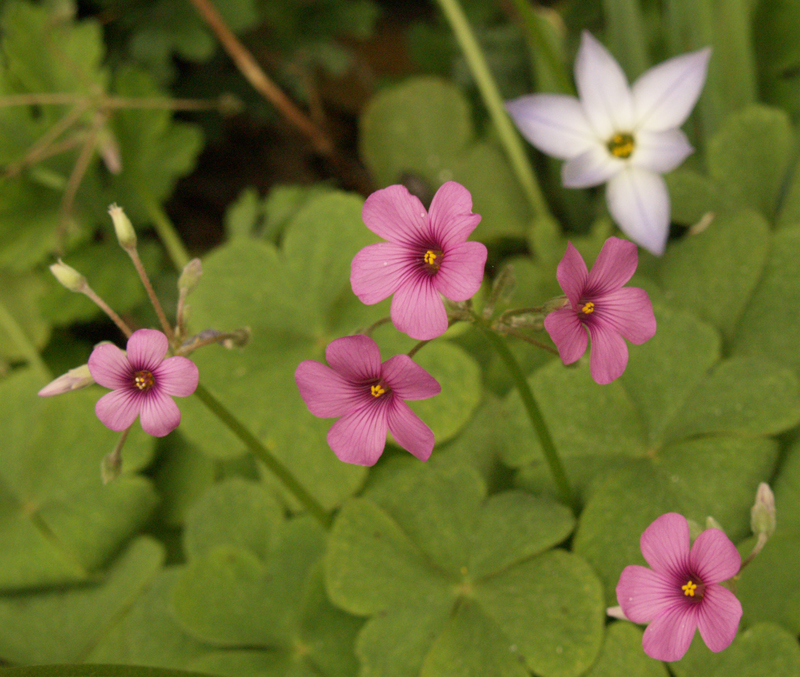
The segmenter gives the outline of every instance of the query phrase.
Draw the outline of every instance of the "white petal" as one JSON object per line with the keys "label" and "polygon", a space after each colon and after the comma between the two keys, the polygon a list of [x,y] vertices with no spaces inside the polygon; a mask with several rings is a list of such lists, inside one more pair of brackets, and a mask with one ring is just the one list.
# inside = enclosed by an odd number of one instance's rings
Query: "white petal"
{"label": "white petal", "polygon": [[584,30],[575,65],[576,83],[585,115],[598,136],[604,140],[610,139],[615,132],[629,132],[633,130],[635,118],[632,95],[625,75],[620,66],[606,48],[589,33]]}
{"label": "white petal", "polygon": [[514,122],[522,134],[530,143],[543,152],[560,159],[569,159],[582,153],[597,139],[587,120],[580,103],[576,98],[562,95],[536,94],[521,97],[506,103],[506,107]]}
{"label": "white petal", "polygon": [[634,84],[632,89],[637,128],[658,131],[678,127],[686,120],[700,95],[706,79],[711,47],[672,58],[645,72]]}
{"label": "white petal", "polygon": [[671,171],[681,164],[694,150],[685,134],[680,129],[672,129],[658,132],[648,131],[641,131],[635,134],[635,150],[630,158],[630,162],[633,166],[659,173],[666,173]]}
{"label": "white petal", "polygon": [[643,169],[629,166],[608,182],[606,192],[608,208],[613,218],[623,232],[632,240],[655,255],[660,256],[664,251],[669,230],[670,212],[669,197],[665,182],[659,174]]}
{"label": "white petal", "polygon": [[606,148],[600,144],[595,144],[590,149],[578,156],[567,161],[562,168],[562,182],[565,187],[572,188],[584,188],[598,185],[605,182],[624,169],[626,163],[610,154]]}

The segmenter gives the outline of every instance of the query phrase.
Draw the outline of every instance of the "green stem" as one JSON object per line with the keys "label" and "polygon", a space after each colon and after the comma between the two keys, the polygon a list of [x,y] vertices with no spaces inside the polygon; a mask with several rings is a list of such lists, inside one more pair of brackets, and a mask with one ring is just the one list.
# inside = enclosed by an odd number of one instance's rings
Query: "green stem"
{"label": "green stem", "polygon": [[161,207],[147,190],[140,186],[138,191],[147,212],[152,221],[156,231],[176,269],[180,272],[187,264],[191,258],[175,228]]}
{"label": "green stem", "polygon": [[198,385],[195,394],[212,413],[237,437],[246,445],[250,452],[268,468],[309,512],[315,517],[326,530],[330,528],[332,520],[330,515],[302,485],[285,465],[280,461],[220,402],[206,389],[202,385]]}
{"label": "green stem", "polygon": [[6,332],[13,342],[22,353],[29,365],[37,371],[45,382],[52,381],[52,374],[44,362],[33,344],[15,318],[2,302],[0,302],[0,327]]}
{"label": "green stem", "polygon": [[476,319],[476,324],[496,351],[511,375],[541,446],[552,476],[563,501],[572,508],[573,512],[577,517],[579,511],[565,471],[541,412],[534,398],[526,377],[513,354],[506,344],[503,338],[490,329],[485,322]]}
{"label": "green stem", "polygon": [[437,0],[459,44],[495,127],[506,154],[531,206],[535,218],[550,217],[550,213],[523,145],[505,109],[504,103],[479,44],[461,7],[458,0]]}

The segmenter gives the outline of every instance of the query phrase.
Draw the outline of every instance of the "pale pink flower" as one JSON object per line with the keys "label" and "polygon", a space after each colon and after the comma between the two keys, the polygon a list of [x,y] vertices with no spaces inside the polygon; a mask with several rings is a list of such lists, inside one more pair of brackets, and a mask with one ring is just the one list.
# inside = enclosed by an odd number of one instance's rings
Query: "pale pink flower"
{"label": "pale pink flower", "polygon": [[315,360],[306,360],[297,367],[295,377],[302,398],[313,415],[323,418],[342,417],[328,430],[327,441],[337,457],[344,462],[368,466],[375,464],[385,448],[387,430],[391,431],[397,443],[422,461],[429,459],[434,443],[434,434],[406,404],[406,400],[421,400],[440,394],[440,385],[431,375],[406,355],[397,355],[382,363],[378,345],[364,334],[336,339],[327,346],[326,357],[329,367]]}
{"label": "pale pink flower", "polygon": [[656,660],[675,661],[681,659],[688,649],[697,628],[709,649],[716,653],[728,647],[735,637],[742,614],[741,604],[734,594],[719,583],[735,576],[740,569],[741,559],[736,547],[720,529],[707,529],[701,533],[690,548],[690,533],[687,519],[678,513],[668,513],[658,517],[641,536],[641,552],[652,569],[636,565],[627,566],[622,572],[616,591],[618,601],[626,617],[636,623],[649,623],[643,637],[643,647],[646,654]]}
{"label": "pale pink flower", "polygon": [[353,291],[364,304],[372,305],[392,295],[391,318],[397,329],[418,340],[432,339],[444,333],[448,326],[447,314],[440,294],[453,301],[464,301],[472,297],[481,286],[488,251],[482,243],[465,241],[480,221],[480,215],[473,214],[470,192],[458,183],[450,181],[442,185],[432,200],[430,212],[426,211],[421,202],[402,185],[394,185],[375,192],[367,198],[363,208],[363,220],[367,227],[388,242],[369,245],[356,254],[351,267],[351,283]]}
{"label": "pale pink flower", "polygon": [[581,255],[570,242],[557,270],[557,279],[568,300],[568,305],[547,315],[544,322],[545,328],[555,343],[564,364],[572,364],[585,353],[590,335],[592,341],[590,367],[592,377],[597,383],[608,384],[623,373],[628,361],[628,350],[624,338],[638,346],[653,337],[657,328],[651,302],[643,289],[622,286],[632,277],[638,264],[637,246],[632,243],[612,236],[605,243],[590,274]]}
{"label": "pale pink flower", "polygon": [[98,417],[105,426],[115,431],[126,430],[140,415],[142,427],[146,433],[158,437],[165,436],[179,425],[181,414],[171,397],[176,396],[184,397],[192,394],[197,387],[199,379],[198,367],[189,359],[181,356],[165,357],[169,346],[167,337],[159,331],[141,328],[133,333],[127,343],[127,354],[111,343],[101,344],[94,349],[88,361],[88,366],[92,376],[97,383],[112,390],[97,402],[95,410]]}

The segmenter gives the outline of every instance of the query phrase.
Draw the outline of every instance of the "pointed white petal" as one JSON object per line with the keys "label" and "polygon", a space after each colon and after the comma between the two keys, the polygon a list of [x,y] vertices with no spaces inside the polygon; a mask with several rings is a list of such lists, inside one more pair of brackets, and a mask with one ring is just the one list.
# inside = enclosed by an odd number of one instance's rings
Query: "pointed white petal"
{"label": "pointed white petal", "polygon": [[672,58],[645,72],[634,84],[632,88],[637,128],[658,131],[678,127],[686,120],[695,105],[705,83],[711,47]]}
{"label": "pointed white petal", "polygon": [[597,139],[584,114],[580,103],[576,98],[562,95],[535,94],[521,97],[506,103],[506,107],[516,125],[522,134],[530,143],[543,152],[560,159],[569,159],[584,152]]}
{"label": "pointed white petal", "polygon": [[606,192],[607,204],[612,217],[623,232],[632,240],[655,255],[660,256],[664,251],[669,230],[670,212],[669,197],[665,182],[659,174],[643,169],[629,166],[608,182]]}
{"label": "pointed white petal", "polygon": [[578,156],[567,161],[562,168],[562,182],[565,187],[572,188],[584,188],[598,185],[605,182],[624,169],[626,163],[610,154],[606,148],[597,142],[590,149]]}
{"label": "pointed white petal", "polygon": [[671,171],[680,165],[694,150],[685,134],[680,129],[671,129],[658,132],[648,131],[639,131],[635,137],[635,150],[630,159],[630,163],[634,166],[662,174]]}
{"label": "pointed white petal", "polygon": [[610,139],[615,132],[631,132],[635,123],[633,100],[626,76],[619,65],[607,49],[588,32],[584,30],[575,65],[576,83],[584,112],[597,135],[604,141]]}

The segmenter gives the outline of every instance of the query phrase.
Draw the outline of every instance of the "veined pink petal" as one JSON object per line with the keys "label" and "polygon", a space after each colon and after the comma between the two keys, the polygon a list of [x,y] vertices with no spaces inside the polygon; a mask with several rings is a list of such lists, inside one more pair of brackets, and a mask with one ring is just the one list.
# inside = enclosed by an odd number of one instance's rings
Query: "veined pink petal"
{"label": "veined pink petal", "polygon": [[122,350],[109,342],[95,347],[88,360],[89,371],[95,381],[102,386],[113,389],[125,388],[131,386],[134,371]]}
{"label": "veined pink petal", "polygon": [[741,563],[741,558],[737,549],[724,532],[718,529],[707,529],[699,535],[692,546],[689,557],[690,569],[695,572],[706,585],[718,583],[729,579],[738,573]]}
{"label": "veined pink petal", "polygon": [[607,184],[606,193],[607,204],[611,215],[623,232],[635,242],[657,256],[663,254],[669,232],[670,212],[669,195],[664,180],[659,174],[640,168],[629,166],[611,179]]}
{"label": "veined pink petal", "polygon": [[127,358],[134,371],[145,370],[153,372],[163,360],[169,347],[168,339],[162,332],[150,329],[141,329],[134,332],[128,340],[127,345]]}
{"label": "veined pink petal", "polygon": [[628,282],[635,272],[638,264],[638,251],[634,243],[615,237],[609,237],[604,244],[589,274],[586,286],[586,295],[590,297],[598,296],[618,289]]}
{"label": "veined pink petal", "polygon": [[142,401],[142,394],[128,389],[117,389],[106,394],[96,403],[95,412],[100,421],[111,430],[119,432],[130,427],[140,412]]}
{"label": "veined pink petal", "polygon": [[680,129],[671,129],[662,131],[653,131],[643,130],[637,133],[635,139],[635,149],[630,158],[631,165],[661,174],[669,172],[679,166],[694,150],[685,134]]}
{"label": "veined pink petal", "polygon": [[592,340],[590,358],[590,370],[592,378],[599,384],[608,384],[620,376],[624,372],[628,359],[628,348],[623,338],[610,327],[605,326],[598,321],[588,325],[589,334]]}
{"label": "veined pink petal", "polygon": [[322,418],[330,418],[344,415],[365,402],[365,393],[343,376],[329,367],[313,360],[306,360],[299,364],[295,372],[295,379],[301,396],[311,413]]}
{"label": "veined pink petal", "polygon": [[355,335],[339,338],[329,343],[326,349],[326,359],[331,368],[337,372],[347,380],[353,383],[365,382],[379,378],[381,373],[381,362],[380,351],[375,341],[364,335]]}
{"label": "veined pink petal", "polygon": [[652,621],[646,629],[643,638],[643,647],[646,654],[652,658],[664,661],[678,661],[684,656],[690,645],[697,627],[697,620],[696,605],[687,606],[679,603],[667,610]]}
{"label": "veined pink petal", "polygon": [[640,544],[643,556],[655,572],[664,574],[681,575],[686,571],[690,549],[690,536],[688,523],[685,517],[677,513],[666,513],[655,520],[643,533],[640,540]]}
{"label": "veined pink petal", "polygon": [[429,210],[430,226],[430,233],[434,241],[438,242],[449,251],[453,247],[464,242],[481,220],[481,215],[472,213],[472,200],[470,192],[462,185],[453,181],[448,181],[441,186],[434,196]]}
{"label": "veined pink petal", "polygon": [[387,420],[388,404],[370,402],[364,406],[349,413],[335,422],[327,434],[327,440],[331,448],[339,459],[345,462],[359,465],[370,466],[375,464],[384,451],[388,426]]}
{"label": "veined pink petal", "polygon": [[150,435],[157,437],[163,437],[170,433],[179,425],[181,417],[180,410],[172,398],[162,392],[156,387],[142,395],[140,400],[141,404],[140,419],[143,430]]}
{"label": "veined pink petal", "polygon": [[564,308],[547,314],[544,323],[545,328],[558,349],[560,358],[565,365],[575,362],[585,353],[588,343],[588,336],[575,311],[570,308]]}
{"label": "veined pink petal", "polygon": [[663,612],[675,602],[675,592],[674,585],[668,578],[645,567],[634,565],[628,565],[622,572],[616,588],[617,600],[625,616],[635,623],[647,623]]}
{"label": "veined pink petal", "polygon": [[351,285],[354,293],[363,304],[372,305],[388,297],[397,290],[408,270],[409,260],[412,255],[407,245],[386,242],[369,245],[360,250],[355,256],[351,264]]}
{"label": "veined pink petal", "polygon": [[632,92],[638,128],[657,131],[678,127],[686,120],[699,97],[706,79],[708,64],[712,49],[706,48],[697,51],[681,55],[668,60],[650,69],[637,79],[632,88]]}
{"label": "veined pink petal", "polygon": [[611,329],[632,343],[639,345],[644,343],[654,336],[657,327],[652,305],[647,292],[639,288],[625,287],[596,298],[597,323],[602,322],[604,327]]}
{"label": "veined pink petal", "polygon": [[568,242],[567,248],[565,254],[557,266],[557,279],[562,289],[568,298],[574,310],[576,309],[580,298],[584,292],[589,278],[589,273],[583,258],[571,242]]}
{"label": "veined pink petal", "polygon": [[610,139],[615,132],[629,132],[633,130],[635,120],[634,115],[633,100],[626,76],[617,62],[604,46],[587,31],[583,31],[581,43],[575,65],[575,78],[583,110],[591,125],[600,139]]}
{"label": "veined pink petal", "polygon": [[381,237],[391,242],[400,243],[414,243],[418,241],[419,236],[427,233],[428,216],[423,204],[402,185],[393,185],[374,192],[366,199],[362,212],[362,217],[365,224],[369,229]]}
{"label": "veined pink petal", "polygon": [[393,323],[398,330],[418,340],[428,340],[438,337],[446,331],[448,326],[447,314],[442,300],[435,288],[430,277],[421,276],[416,279],[410,279],[393,296],[390,313]]}
{"label": "veined pink petal", "polygon": [[410,408],[405,402],[398,398],[394,398],[388,410],[388,426],[397,443],[421,461],[427,461],[431,454],[434,444],[434,434],[430,429]]}
{"label": "veined pink petal", "polygon": [[440,384],[423,368],[406,355],[396,355],[382,364],[382,377],[398,398],[405,400],[420,400],[429,398],[439,394],[441,390]]}
{"label": "veined pink petal", "polygon": [[701,636],[710,650],[714,652],[722,651],[729,646],[735,637],[742,614],[741,603],[731,591],[720,585],[706,586],[705,595],[699,607],[697,620]]}
{"label": "veined pink petal", "polygon": [[535,94],[521,97],[506,103],[506,107],[514,122],[524,137],[539,150],[558,159],[568,159],[581,154],[598,141],[597,135],[589,124],[579,101],[575,98],[570,96],[546,94]]}
{"label": "veined pink petal", "polygon": [[595,143],[581,154],[569,159],[562,167],[562,184],[568,188],[585,188],[595,186],[604,183],[624,169],[626,165],[625,161],[611,155],[602,143]]}
{"label": "veined pink petal", "polygon": [[191,395],[196,390],[199,380],[199,373],[196,364],[188,358],[180,356],[173,356],[165,360],[157,367],[153,371],[156,388],[165,395],[185,397]]}
{"label": "veined pink petal", "polygon": [[432,279],[434,288],[447,298],[453,301],[464,301],[472,297],[480,288],[484,275],[484,269],[487,256],[487,248],[481,242],[464,242],[447,249],[440,268]]}

